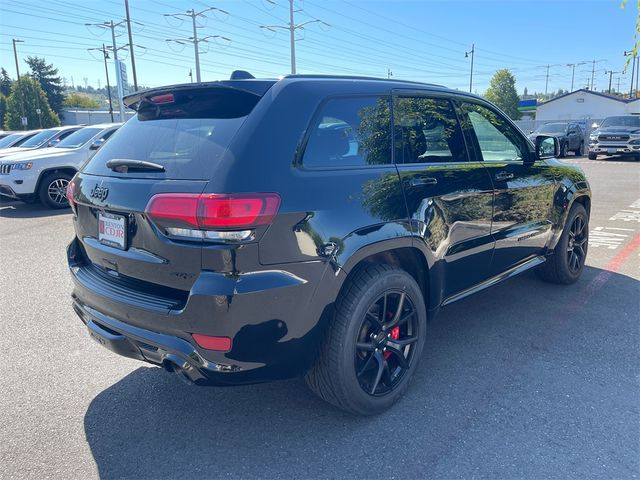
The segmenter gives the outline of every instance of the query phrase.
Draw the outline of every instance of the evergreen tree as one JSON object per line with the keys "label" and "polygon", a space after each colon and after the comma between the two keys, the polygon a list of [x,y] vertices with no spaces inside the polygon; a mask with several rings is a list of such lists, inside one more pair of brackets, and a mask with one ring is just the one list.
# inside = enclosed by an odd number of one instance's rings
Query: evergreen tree
{"label": "evergreen tree", "polygon": [[4,119],[7,107],[7,100],[4,94],[0,93],[0,128],[1,130],[3,123],[4,125]]}
{"label": "evergreen tree", "polygon": [[[10,94],[7,100],[7,107],[3,125],[6,130],[20,130],[25,128],[21,122],[21,117],[24,115],[28,120],[27,128],[31,129],[40,128],[48,128],[60,125],[60,121],[58,116],[50,107],[46,94],[37,81],[35,81],[27,75],[20,77],[20,82],[13,82]],[[40,114],[37,113],[37,109],[40,109]]]}
{"label": "evergreen tree", "polygon": [[6,97],[9,97],[12,81],[7,72],[5,68],[0,68],[0,93]]}
{"label": "evergreen tree", "polygon": [[63,107],[64,97],[64,89],[62,84],[62,80],[58,75],[58,69],[54,68],[52,64],[47,64],[44,58],[34,57],[28,56],[26,62],[30,68],[32,76],[37,80],[47,96],[49,104],[55,113],[60,114]]}
{"label": "evergreen tree", "polygon": [[518,109],[519,103],[519,97],[516,90],[515,83],[515,78],[508,69],[501,69],[496,72],[490,82],[490,86],[485,95],[488,100],[494,103],[508,115],[511,119],[516,120],[521,119],[521,113]]}

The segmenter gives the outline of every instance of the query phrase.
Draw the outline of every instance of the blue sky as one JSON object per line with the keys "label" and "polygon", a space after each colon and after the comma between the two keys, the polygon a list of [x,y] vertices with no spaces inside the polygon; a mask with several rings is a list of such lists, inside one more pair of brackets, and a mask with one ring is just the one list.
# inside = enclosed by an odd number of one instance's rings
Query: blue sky
{"label": "blue sky", "polygon": [[[626,62],[622,52],[631,48],[637,12],[634,0],[623,10],[619,0],[528,1],[516,0],[437,1],[433,0],[298,0],[295,4],[300,11],[295,14],[296,24],[319,18],[330,25],[310,24],[298,31],[297,54],[298,73],[323,73],[386,76],[389,69],[395,78],[432,82],[467,90],[469,82],[469,60],[464,54],[475,43],[474,91],[483,94],[495,69],[509,68],[516,77],[518,90],[544,91],[546,66],[550,64],[549,90],[570,89],[571,69],[565,64],[596,60],[595,88],[608,88],[608,78],[604,70],[622,71]],[[167,43],[165,39],[191,36],[191,22],[164,17],[164,13],[183,12],[191,8],[201,10],[214,5],[229,14],[209,12],[198,30],[199,36],[220,35],[231,40],[214,39],[208,44],[201,44],[202,80],[224,79],[236,68],[249,70],[257,76],[276,76],[289,73],[289,37],[286,31],[273,32],[261,29],[261,25],[285,25],[288,20],[288,0],[221,0],[129,0],[132,19],[145,25],[133,27],[134,43],[146,48],[135,50],[139,85],[151,86],[188,82],[189,69],[194,68],[193,47]],[[68,83],[96,85],[106,83],[101,54],[86,49],[111,43],[110,33],[84,24],[123,19],[125,0],[29,0],[1,0],[0,5],[0,64],[15,78],[11,39],[20,38],[19,56],[38,55],[57,66]],[[575,88],[582,87],[591,79],[590,63],[576,67]],[[621,76],[621,90],[629,89],[630,73],[614,73],[614,85]],[[127,44],[126,32],[121,28],[117,46]],[[110,63],[111,80],[116,75]],[[21,73],[27,70],[26,64],[21,63]]]}

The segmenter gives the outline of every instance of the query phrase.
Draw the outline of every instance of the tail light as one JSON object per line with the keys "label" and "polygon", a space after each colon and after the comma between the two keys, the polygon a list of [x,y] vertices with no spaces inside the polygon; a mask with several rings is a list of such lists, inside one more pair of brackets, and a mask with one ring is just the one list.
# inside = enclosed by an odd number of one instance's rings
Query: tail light
{"label": "tail light", "polygon": [[75,194],[75,190],[76,186],[73,179],[68,183],[66,191],[66,198],[74,214],[78,213],[77,212],[76,209]]}
{"label": "tail light", "polygon": [[245,240],[250,236],[254,227],[270,224],[280,205],[280,196],[274,193],[222,194],[172,194],[159,194],[152,197],[147,206],[145,212],[152,221],[169,235],[193,238],[201,238],[219,240]]}

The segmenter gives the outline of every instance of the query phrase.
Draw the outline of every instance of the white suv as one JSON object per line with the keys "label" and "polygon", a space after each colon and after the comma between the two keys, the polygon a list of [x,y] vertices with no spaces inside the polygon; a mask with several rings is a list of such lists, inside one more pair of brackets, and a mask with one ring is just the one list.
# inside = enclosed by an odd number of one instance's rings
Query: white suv
{"label": "white suv", "polygon": [[122,124],[99,124],[85,127],[73,133],[52,147],[14,154],[0,160],[0,195],[28,202],[40,200],[43,205],[55,209],[68,207],[68,203],[65,196],[68,183],[75,173],[118,128]]}

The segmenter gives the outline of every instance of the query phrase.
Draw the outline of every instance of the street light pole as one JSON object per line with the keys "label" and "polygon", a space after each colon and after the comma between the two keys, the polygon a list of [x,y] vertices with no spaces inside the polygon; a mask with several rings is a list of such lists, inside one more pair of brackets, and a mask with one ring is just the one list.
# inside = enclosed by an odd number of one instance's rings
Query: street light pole
{"label": "street light pole", "polygon": [[25,118],[24,97],[21,87],[20,82],[19,65],[16,46],[16,43],[23,43],[23,40],[16,39],[12,39],[14,55],[16,68],[18,87],[20,93],[21,115],[21,124],[24,130],[28,126],[23,123],[23,119]]}
{"label": "street light pole", "polygon": [[465,52],[465,58],[468,58],[469,54],[471,55],[471,59],[470,74],[469,92],[472,93],[473,72],[474,64],[475,44],[472,44],[472,48],[469,52]]}
{"label": "street light pole", "polygon": [[624,51],[624,56],[633,56],[633,60],[631,72],[632,73],[629,94],[629,98],[632,98],[633,94],[634,83],[634,79],[636,64],[636,53],[632,50],[630,51]]}
{"label": "street light pole", "polygon": [[619,72],[609,71],[605,71],[605,75],[608,74],[609,74],[609,82],[608,93],[611,94],[612,82],[612,75],[614,74],[621,73]]}
{"label": "street light pole", "polygon": [[576,66],[578,66],[586,64],[588,62],[577,62],[579,63],[567,64],[566,65],[567,67],[571,67],[572,69],[571,91],[572,93],[574,90],[574,84],[575,70]]}

